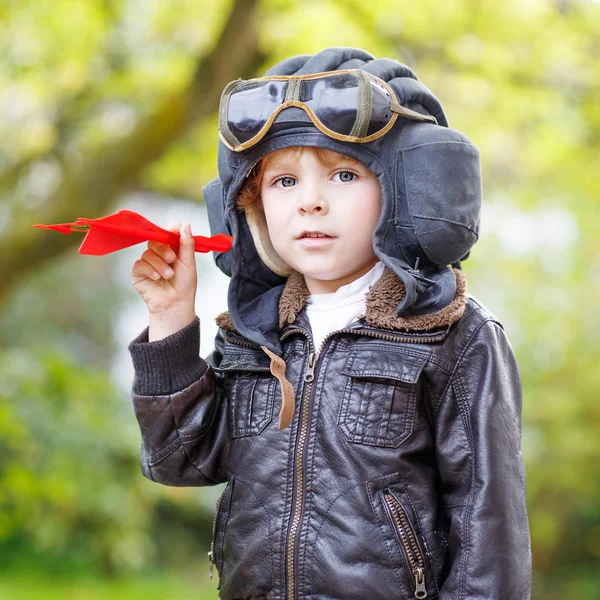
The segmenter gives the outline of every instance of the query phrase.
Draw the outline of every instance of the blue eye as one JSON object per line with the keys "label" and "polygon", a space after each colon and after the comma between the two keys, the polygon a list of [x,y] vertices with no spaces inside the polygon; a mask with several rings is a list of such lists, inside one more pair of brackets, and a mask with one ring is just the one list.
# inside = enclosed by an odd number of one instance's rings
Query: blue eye
{"label": "blue eye", "polygon": [[349,182],[353,181],[356,177],[356,174],[352,172],[348,171],[342,171],[336,174],[339,176],[340,181],[345,182]]}
{"label": "blue eye", "polygon": [[294,186],[296,181],[295,178],[287,176],[288,177],[283,177],[277,180],[276,183],[281,183],[282,188],[283,187],[292,187]]}

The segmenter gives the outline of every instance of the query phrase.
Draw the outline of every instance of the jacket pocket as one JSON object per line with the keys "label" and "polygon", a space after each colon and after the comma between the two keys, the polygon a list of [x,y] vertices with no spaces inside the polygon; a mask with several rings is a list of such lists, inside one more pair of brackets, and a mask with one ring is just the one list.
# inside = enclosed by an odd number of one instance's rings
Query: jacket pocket
{"label": "jacket pocket", "polygon": [[273,410],[276,379],[272,376],[259,373],[245,372],[234,375],[232,383],[230,397],[230,414],[231,436],[236,437],[255,435],[259,435],[273,418]]}
{"label": "jacket pocket", "polygon": [[413,579],[413,584],[414,598],[420,600],[428,597],[427,589],[425,557],[415,530],[410,521],[407,513],[403,506],[396,496],[387,488],[382,491],[384,502],[384,506],[389,519],[393,527],[408,570],[411,574]]}
{"label": "jacket pocket", "polygon": [[349,442],[397,448],[412,434],[414,423],[418,380],[427,357],[368,347],[354,347],[341,371],[347,378],[338,416],[338,425],[344,436]]}
{"label": "jacket pocket", "polygon": [[213,566],[216,566],[219,576],[219,584],[217,589],[220,589],[223,578],[223,554],[224,540],[230,509],[234,478],[232,476],[217,501],[215,513],[210,551],[208,552],[209,558],[209,579],[213,577]]}
{"label": "jacket pocket", "polygon": [[270,358],[261,350],[241,349],[227,349],[220,364],[215,370],[225,375],[224,382],[225,390],[229,403],[229,412],[230,434],[232,438],[246,436],[259,435],[273,419],[274,401],[277,388],[277,379],[270,373]]}

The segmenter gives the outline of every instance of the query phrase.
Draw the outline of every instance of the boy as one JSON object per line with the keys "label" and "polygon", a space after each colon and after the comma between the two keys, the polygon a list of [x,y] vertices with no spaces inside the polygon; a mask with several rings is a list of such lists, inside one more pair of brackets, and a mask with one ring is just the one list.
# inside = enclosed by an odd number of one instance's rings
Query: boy
{"label": "boy", "polygon": [[[134,283],[149,306],[150,326],[130,344],[135,372],[132,396],[142,435],[142,471],[151,479],[167,485],[210,485],[228,481],[218,503],[210,555],[219,573],[220,598],[394,599],[399,598],[524,600],[530,597],[531,557],[525,498],[525,475],[520,451],[521,389],[515,358],[499,322],[466,292],[466,279],[459,267],[477,239],[481,193],[478,151],[462,133],[449,129],[440,103],[405,65],[351,48],[332,48],[313,56],[293,57],[273,67],[264,79],[231,82],[223,92],[220,114],[219,178],[204,188],[213,233],[224,231],[234,236],[233,249],[215,260],[231,278],[227,312],[219,315],[215,351],[205,361],[198,357],[199,323],[194,314],[195,264],[190,232],[183,227],[179,257],[168,258],[169,248],[152,242],[133,270]],[[169,279],[150,280],[153,269],[164,270],[170,261],[176,271]]]}

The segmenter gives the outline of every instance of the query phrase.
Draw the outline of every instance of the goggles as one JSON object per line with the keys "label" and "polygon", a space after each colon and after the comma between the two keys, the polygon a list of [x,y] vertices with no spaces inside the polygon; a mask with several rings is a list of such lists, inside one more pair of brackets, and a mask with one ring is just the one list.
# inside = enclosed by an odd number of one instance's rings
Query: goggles
{"label": "goggles", "polygon": [[382,136],[390,130],[399,116],[437,124],[435,117],[422,114],[404,107],[399,102],[391,86],[378,77],[360,69],[350,69],[305,75],[269,76],[245,80],[240,79],[230,82],[225,88],[221,96],[219,114],[219,135],[224,144],[233,151],[240,152],[255,145],[265,136],[279,113],[285,109],[293,106],[303,109],[317,128],[324,134],[337,140],[360,143],[369,142]]}

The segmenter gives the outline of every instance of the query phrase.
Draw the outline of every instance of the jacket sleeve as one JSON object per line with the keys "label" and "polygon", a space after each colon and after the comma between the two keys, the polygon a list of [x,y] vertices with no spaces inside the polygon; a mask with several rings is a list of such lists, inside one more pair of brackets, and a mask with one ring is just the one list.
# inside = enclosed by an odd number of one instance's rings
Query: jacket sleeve
{"label": "jacket sleeve", "polygon": [[472,334],[452,373],[447,391],[441,399],[435,420],[436,453],[441,485],[442,510],[449,524],[448,539],[450,569],[440,591],[439,600],[529,600],[531,591],[531,547],[526,502],[526,479],[521,450],[521,414],[522,406],[521,381],[513,351],[499,323],[487,319]]}
{"label": "jacket sleeve", "polygon": [[191,324],[160,340],[148,342],[148,327],[128,345],[134,367],[134,378],[131,396],[134,410],[141,432],[141,469],[146,477],[161,484],[173,486],[206,486],[224,482],[226,478],[229,450],[226,398],[218,376],[213,368],[219,365],[223,350],[224,338],[221,328],[215,339],[215,349],[205,361],[199,356],[200,324],[197,316]]}

